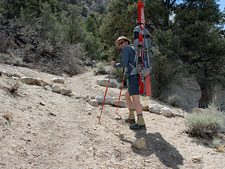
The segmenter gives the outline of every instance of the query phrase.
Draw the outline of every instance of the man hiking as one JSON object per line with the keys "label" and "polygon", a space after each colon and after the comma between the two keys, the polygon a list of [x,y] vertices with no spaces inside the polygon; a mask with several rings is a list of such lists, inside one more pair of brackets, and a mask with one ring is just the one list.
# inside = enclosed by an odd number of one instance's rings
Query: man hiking
{"label": "man hiking", "polygon": [[[125,97],[129,111],[129,117],[124,121],[129,124],[130,124],[130,129],[135,130],[146,129],[145,123],[142,112],[142,107],[140,103],[139,88],[139,74],[131,74],[133,67],[132,65],[135,65],[135,52],[133,46],[130,46],[131,40],[124,36],[120,36],[115,42],[115,45],[123,49],[122,54],[122,61],[119,63],[115,63],[115,61],[111,61],[111,66],[117,68],[126,68],[126,72],[128,76],[127,83],[128,87],[128,91],[125,93]],[[134,107],[137,115],[137,123],[135,123]]]}

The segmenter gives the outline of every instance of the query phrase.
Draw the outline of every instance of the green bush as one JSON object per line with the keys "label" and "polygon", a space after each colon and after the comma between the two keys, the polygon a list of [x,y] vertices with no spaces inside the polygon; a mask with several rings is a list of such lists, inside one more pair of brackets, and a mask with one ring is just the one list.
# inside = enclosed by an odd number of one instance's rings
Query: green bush
{"label": "green bush", "polygon": [[205,112],[199,113],[193,113],[188,116],[187,117],[187,121],[186,125],[187,127],[187,131],[190,135],[205,138],[212,138],[217,135],[219,131],[223,128],[223,119],[220,112],[216,110],[213,111],[213,112],[207,109],[206,108]]}
{"label": "green bush", "polygon": [[99,62],[95,65],[97,66],[96,74],[107,74],[107,71],[105,66],[103,62]]}
{"label": "green bush", "polygon": [[112,74],[116,76],[116,79],[120,82],[122,82],[124,74],[123,69],[113,69],[113,70]]}

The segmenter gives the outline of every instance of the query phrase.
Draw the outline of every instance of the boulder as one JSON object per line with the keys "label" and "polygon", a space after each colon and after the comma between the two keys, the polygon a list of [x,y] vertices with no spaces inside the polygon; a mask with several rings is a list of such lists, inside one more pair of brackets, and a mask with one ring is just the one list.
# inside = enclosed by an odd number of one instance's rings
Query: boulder
{"label": "boulder", "polygon": [[[97,103],[102,104],[104,99],[104,96],[96,96],[95,99],[99,102]],[[110,96],[106,96],[105,101],[104,105],[105,104],[111,104],[112,100],[112,99]]]}
{"label": "boulder", "polygon": [[[109,87],[115,88],[119,88],[120,84],[116,81],[118,80],[112,79],[110,79],[109,83]],[[98,79],[97,82],[98,85],[105,87],[107,87],[108,79]]]}
{"label": "boulder", "polygon": [[166,117],[174,117],[173,111],[169,108],[162,108],[161,110],[161,114]]}
{"label": "boulder", "polygon": [[160,114],[161,108],[156,104],[150,104],[149,106],[149,110],[151,113]]}
{"label": "boulder", "polygon": [[185,77],[177,77],[176,80],[171,81],[162,92],[160,96],[160,99],[165,102],[169,103],[170,105],[179,107],[184,108],[189,110],[191,109],[199,106],[199,101],[201,97],[201,90],[199,84],[194,79]]}
{"label": "boulder", "polygon": [[[127,106],[127,104],[125,100],[120,100],[119,105],[120,108],[126,108]],[[118,100],[113,100],[111,103],[112,106],[117,106],[118,102]]]}
{"label": "boulder", "polygon": [[52,92],[59,93],[61,93],[61,90],[59,86],[58,85],[54,85],[52,88]]}
{"label": "boulder", "polygon": [[66,88],[62,88],[60,93],[63,95],[67,95],[72,92],[71,89]]}

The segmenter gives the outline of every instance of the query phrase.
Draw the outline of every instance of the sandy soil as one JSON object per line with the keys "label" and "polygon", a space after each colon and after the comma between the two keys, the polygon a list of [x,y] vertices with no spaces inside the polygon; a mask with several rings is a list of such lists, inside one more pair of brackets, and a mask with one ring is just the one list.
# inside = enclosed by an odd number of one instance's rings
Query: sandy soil
{"label": "sandy soil", "polygon": [[[177,169],[220,169],[225,168],[225,153],[218,152],[214,149],[209,147],[206,142],[197,140],[189,137],[185,132],[185,119],[180,117],[168,118],[148,112],[143,112],[145,118],[147,129],[146,133],[142,132],[133,132],[129,128],[115,113],[116,107],[105,105],[103,110],[102,123],[98,124],[98,117],[100,113],[101,105],[95,107],[91,110],[89,104],[83,98],[69,97],[48,91],[41,87],[37,86],[23,84],[20,88],[18,95],[12,96],[5,87],[14,81],[3,75],[0,80],[0,168],[9,169],[62,169],[93,168],[97,169],[116,168],[135,168],[164,169],[170,168]],[[95,76],[91,70],[83,74],[72,77],[62,76],[65,80],[65,86],[71,89],[74,93],[89,96],[104,95],[105,88],[97,85],[96,80],[107,76]],[[57,76],[26,68],[16,67],[0,64],[0,70],[18,74],[22,76],[28,76],[38,78],[48,81]],[[145,137],[148,147],[144,150],[137,150],[132,146],[132,142],[141,137]],[[156,101],[142,96],[142,104],[148,105],[154,103],[161,105],[163,104]],[[119,93],[119,89],[109,88],[108,95],[114,97],[118,97]],[[118,108],[119,115],[124,119],[127,115],[127,108]],[[11,114],[8,121],[3,116],[4,113]]]}

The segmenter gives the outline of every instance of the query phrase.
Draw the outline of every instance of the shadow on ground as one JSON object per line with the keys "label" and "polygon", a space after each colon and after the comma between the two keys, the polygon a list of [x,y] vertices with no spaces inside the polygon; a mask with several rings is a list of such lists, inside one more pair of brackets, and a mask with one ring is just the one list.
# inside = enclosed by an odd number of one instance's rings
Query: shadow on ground
{"label": "shadow on ground", "polygon": [[[150,133],[136,132],[136,137],[137,139],[143,137],[145,138],[147,144],[147,148],[144,150],[138,150],[132,146],[131,145],[132,150],[136,153],[143,156],[149,156],[153,154],[155,154],[159,159],[162,163],[162,164],[166,166],[174,169],[178,169],[179,168],[178,165],[182,165],[184,160],[182,156],[177,150],[175,147],[174,147],[163,138],[160,133]],[[130,143],[132,145],[132,141],[122,138],[120,138],[122,141]]]}

